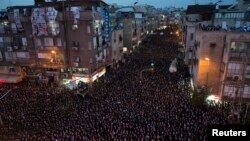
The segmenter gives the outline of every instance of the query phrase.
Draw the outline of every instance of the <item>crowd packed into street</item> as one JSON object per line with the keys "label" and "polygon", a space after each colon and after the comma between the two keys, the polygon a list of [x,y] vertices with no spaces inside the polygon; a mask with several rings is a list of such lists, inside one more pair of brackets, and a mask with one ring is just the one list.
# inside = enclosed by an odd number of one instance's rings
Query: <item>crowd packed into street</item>
{"label": "crowd packed into street", "polygon": [[244,26],[236,28],[237,27],[231,27],[227,25],[224,27],[223,27],[219,25],[216,26],[212,25],[206,25],[200,24],[199,27],[201,30],[206,31],[239,31],[250,32],[250,26],[245,24]]}
{"label": "crowd packed into street", "polygon": [[6,96],[0,102],[0,115],[2,122],[0,125],[0,140],[7,141],[17,139],[24,141],[43,141],[47,140],[60,141],[87,141],[91,140],[95,141],[124,140],[143,140],[147,141],[151,140],[180,141],[205,141],[207,135],[206,131],[209,124],[228,124],[229,105],[224,103],[212,106],[206,106],[198,107],[192,104],[189,89],[189,79],[187,66],[180,60],[176,74],[168,72],[170,63],[178,55],[178,49],[175,45],[163,46],[165,47],[151,46],[145,46],[126,56],[126,63],[122,64],[117,68],[109,70],[105,76],[93,84],[93,90],[89,96],[83,98],[61,86],[52,86],[45,83],[26,81],[22,82]]}

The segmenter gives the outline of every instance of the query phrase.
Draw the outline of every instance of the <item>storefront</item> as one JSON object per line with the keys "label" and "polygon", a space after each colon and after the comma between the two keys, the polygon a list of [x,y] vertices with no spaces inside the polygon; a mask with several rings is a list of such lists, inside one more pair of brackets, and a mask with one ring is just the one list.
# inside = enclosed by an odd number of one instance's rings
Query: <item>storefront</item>
{"label": "storefront", "polygon": [[79,82],[90,83],[94,82],[95,81],[99,78],[103,76],[103,74],[104,76],[106,72],[106,68],[102,67],[104,68],[102,68],[95,72],[90,75],[79,74],[75,74],[71,76],[73,77],[70,79],[63,79],[63,84],[67,86],[68,88],[72,89],[78,86]]}

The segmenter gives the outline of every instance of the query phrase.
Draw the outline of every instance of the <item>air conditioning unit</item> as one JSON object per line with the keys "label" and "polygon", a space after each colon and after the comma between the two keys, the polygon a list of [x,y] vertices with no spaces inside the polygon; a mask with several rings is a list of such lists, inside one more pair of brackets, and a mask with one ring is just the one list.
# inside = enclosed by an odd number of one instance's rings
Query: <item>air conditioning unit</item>
{"label": "air conditioning unit", "polygon": [[12,47],[7,47],[7,51],[12,52],[13,51]]}
{"label": "air conditioning unit", "polygon": [[75,62],[80,62],[80,57],[76,57]]}
{"label": "air conditioning unit", "polygon": [[18,46],[14,46],[14,49],[17,50],[18,48]]}
{"label": "air conditioning unit", "polygon": [[74,62],[74,67],[79,67],[79,63]]}
{"label": "air conditioning unit", "polygon": [[71,48],[75,51],[78,51],[78,47],[73,47]]}
{"label": "air conditioning unit", "polygon": [[242,76],[240,75],[233,75],[233,80],[235,81],[242,80]]}
{"label": "air conditioning unit", "polygon": [[26,48],[28,47],[24,46],[23,45],[22,50],[26,51],[28,49]]}

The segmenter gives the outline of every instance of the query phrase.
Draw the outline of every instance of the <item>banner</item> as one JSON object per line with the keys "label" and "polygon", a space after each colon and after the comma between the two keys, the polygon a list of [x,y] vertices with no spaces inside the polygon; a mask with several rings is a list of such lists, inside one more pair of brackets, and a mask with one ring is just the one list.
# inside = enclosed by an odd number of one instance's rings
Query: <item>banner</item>
{"label": "banner", "polygon": [[33,35],[41,36],[42,35],[48,35],[47,31],[47,27],[45,17],[45,8],[33,8],[32,14],[31,18],[32,28]]}
{"label": "banner", "polygon": [[24,30],[22,24],[21,23],[20,16],[19,9],[14,9],[14,20],[16,24],[17,28],[19,31],[23,31]]}
{"label": "banner", "polygon": [[48,7],[47,10],[47,14],[46,12],[47,18],[49,21],[55,21],[56,17],[57,17],[58,11],[54,9],[56,8],[52,7]]}
{"label": "banner", "polygon": [[104,15],[103,16],[105,25],[104,29],[105,27],[105,32],[104,30],[105,34],[105,40],[108,41],[109,41],[109,33],[110,29],[109,22],[110,24],[109,18],[109,14],[105,9],[103,12]]}
{"label": "banner", "polygon": [[73,12],[74,20],[74,24],[79,24],[80,16],[80,8],[78,7],[71,7],[71,11]]}

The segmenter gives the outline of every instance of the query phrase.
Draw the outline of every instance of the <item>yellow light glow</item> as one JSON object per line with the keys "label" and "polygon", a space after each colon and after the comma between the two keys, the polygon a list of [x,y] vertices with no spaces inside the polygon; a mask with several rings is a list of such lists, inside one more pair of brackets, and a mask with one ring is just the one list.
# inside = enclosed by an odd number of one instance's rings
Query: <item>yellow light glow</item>
{"label": "yellow light glow", "polygon": [[206,61],[210,61],[210,58],[205,58]]}
{"label": "yellow light glow", "polygon": [[50,52],[53,54],[57,53],[53,50]]}
{"label": "yellow light glow", "polygon": [[221,101],[220,97],[216,95],[209,95],[206,100],[209,101],[215,101],[217,103]]}

